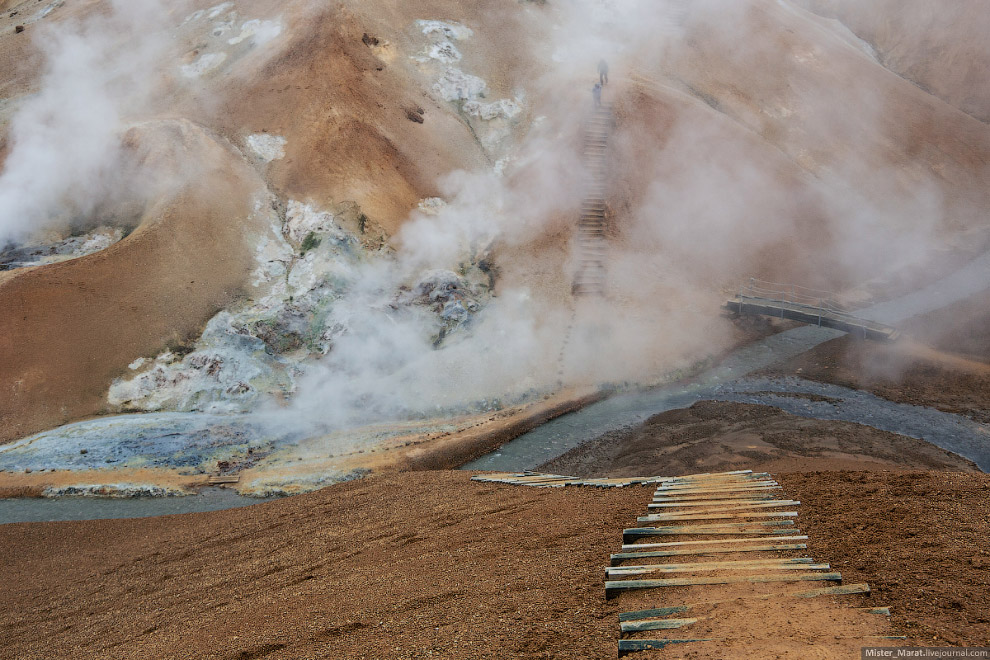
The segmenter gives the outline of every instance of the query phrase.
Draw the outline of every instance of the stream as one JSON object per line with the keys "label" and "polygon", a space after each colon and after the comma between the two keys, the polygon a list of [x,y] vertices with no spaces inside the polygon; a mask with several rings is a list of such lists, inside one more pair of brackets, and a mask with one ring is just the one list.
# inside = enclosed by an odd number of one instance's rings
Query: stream
{"label": "stream", "polygon": [[242,497],[232,490],[223,488],[206,488],[196,496],[174,497],[108,498],[98,497],[18,498],[0,499],[0,524],[20,522],[39,522],[125,518],[136,518],[211,511],[255,505],[268,500],[250,497]]}

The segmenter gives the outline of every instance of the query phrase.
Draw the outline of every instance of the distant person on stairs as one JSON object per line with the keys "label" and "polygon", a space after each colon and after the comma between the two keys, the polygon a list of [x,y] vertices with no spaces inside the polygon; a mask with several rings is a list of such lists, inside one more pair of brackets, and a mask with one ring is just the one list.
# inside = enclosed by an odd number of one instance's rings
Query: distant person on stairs
{"label": "distant person on stairs", "polygon": [[601,100],[602,86],[600,83],[596,83],[593,88],[592,91],[595,104],[596,108],[601,106]]}
{"label": "distant person on stairs", "polygon": [[603,86],[608,83],[608,78],[609,68],[607,63],[603,58],[598,65],[598,70],[600,77],[600,84]]}

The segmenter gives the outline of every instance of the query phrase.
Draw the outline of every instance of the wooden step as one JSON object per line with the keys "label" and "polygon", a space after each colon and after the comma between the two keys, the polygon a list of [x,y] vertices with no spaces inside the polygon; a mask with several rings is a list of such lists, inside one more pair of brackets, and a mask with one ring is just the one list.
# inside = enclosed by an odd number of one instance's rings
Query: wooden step
{"label": "wooden step", "polygon": [[730,554],[750,552],[766,552],[785,551],[806,549],[808,544],[800,543],[792,544],[768,544],[753,546],[726,548],[690,549],[659,551],[631,552],[615,553],[610,556],[611,565],[618,566],[619,562],[640,559],[688,556],[702,556],[714,554]]}
{"label": "wooden step", "polygon": [[[647,566],[611,567],[606,569],[609,576],[626,576],[641,575],[653,573],[693,573],[728,570],[724,568],[712,567],[673,568],[668,569],[661,565],[651,565]],[[742,565],[732,568],[733,571],[770,570],[776,571],[797,570],[828,570],[832,567],[828,564],[766,564]]]}
{"label": "wooden step", "polygon": [[724,546],[746,547],[740,544],[753,543],[777,543],[787,541],[805,541],[809,539],[807,535],[796,534],[791,536],[780,536],[775,538],[757,537],[738,539],[712,539],[688,541],[672,541],[637,544],[624,544],[622,550],[630,550],[634,551],[649,548],[661,548],[711,546]]}
{"label": "wooden step", "polygon": [[714,512],[708,513],[698,512],[680,514],[668,513],[652,514],[638,517],[637,522],[685,521],[704,520],[720,520],[762,518],[784,518],[797,517],[798,512],[781,512],[751,511],[749,512],[730,512],[726,513]]}
{"label": "wooden step", "polygon": [[783,573],[741,576],[729,576],[657,579],[647,580],[629,580],[605,581],[606,599],[611,598],[622,592],[634,590],[686,586],[716,585],[750,583],[792,582],[807,581],[828,581],[841,582],[841,574],[837,572],[830,573]]}
{"label": "wooden step", "polygon": [[706,510],[722,510],[729,511],[739,509],[762,508],[774,508],[786,506],[795,506],[800,505],[800,501],[790,500],[751,500],[742,499],[738,500],[720,500],[673,502],[665,501],[649,504],[647,508],[685,508],[702,507]]}
{"label": "wooden step", "polygon": [[240,475],[212,475],[208,477],[207,485],[217,485],[238,483],[240,479]]}

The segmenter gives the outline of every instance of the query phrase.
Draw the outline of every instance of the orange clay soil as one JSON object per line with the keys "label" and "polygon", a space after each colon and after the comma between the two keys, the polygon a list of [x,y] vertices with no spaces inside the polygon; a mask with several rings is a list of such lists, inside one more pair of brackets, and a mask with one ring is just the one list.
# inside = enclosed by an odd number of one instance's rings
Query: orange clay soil
{"label": "orange clay soil", "polygon": [[[619,614],[633,601],[603,599],[603,572],[609,553],[619,551],[621,530],[633,525],[651,497],[652,487],[540,489],[470,482],[466,472],[421,472],[379,476],[245,509],[138,520],[18,524],[0,526],[0,631],[7,653],[19,658],[324,658],[615,658]],[[990,480],[986,476],[936,472],[908,474],[825,472],[781,476],[786,493],[802,501],[800,523],[811,536],[809,554],[843,572],[847,583],[866,581],[875,586],[874,596],[845,596],[835,602],[842,607],[891,605],[892,627],[877,619],[880,634],[908,634],[912,643],[988,644],[986,569]],[[828,635],[812,635],[817,606],[780,609],[770,619],[749,618],[733,643],[705,651],[726,658],[762,657],[760,639],[785,627],[795,634],[785,641],[794,658],[849,645]],[[697,593],[679,590],[650,599],[650,606],[678,602]],[[655,657],[685,657],[689,647]],[[832,631],[854,631],[846,621]]]}
{"label": "orange clay soil", "polygon": [[19,497],[41,497],[47,487],[59,487],[126,483],[176,489],[193,489],[207,485],[208,475],[183,475],[174,470],[150,468],[121,468],[117,469],[74,471],[58,471],[6,472],[0,473],[0,498]]}

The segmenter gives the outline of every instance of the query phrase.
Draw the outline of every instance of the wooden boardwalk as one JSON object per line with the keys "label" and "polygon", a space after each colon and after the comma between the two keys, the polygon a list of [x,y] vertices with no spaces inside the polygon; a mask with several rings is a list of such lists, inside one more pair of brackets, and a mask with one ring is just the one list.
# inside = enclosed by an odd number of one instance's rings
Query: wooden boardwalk
{"label": "wooden boardwalk", "polygon": [[[761,654],[776,643],[794,644],[794,640],[774,637],[772,618],[762,616],[754,604],[766,602],[785,603],[785,619],[799,619],[811,600],[819,600],[810,621],[840,621],[857,635],[833,638],[851,646],[890,646],[897,637],[878,635],[873,615],[889,615],[889,608],[875,606],[852,608],[832,603],[830,597],[871,592],[867,584],[842,585],[842,575],[827,564],[804,555],[809,537],[793,526],[800,502],[782,497],[779,485],[770,475],[744,472],[665,478],[655,492],[648,514],[637,518],[640,523],[664,523],[658,526],[624,529],[622,551],[611,555],[606,571],[605,594],[607,599],[633,595],[637,604],[661,601],[662,605],[626,611],[619,615],[619,655],[680,645],[717,645],[709,648],[760,646]],[[761,639],[746,627],[753,628],[770,628],[768,637]]]}
{"label": "wooden boardwalk", "polygon": [[597,107],[586,125],[583,143],[583,160],[586,172],[585,185],[586,194],[582,202],[578,227],[579,252],[578,257],[578,268],[573,281],[572,292],[575,296],[593,295],[604,296],[606,284],[606,262],[608,243],[606,237],[606,212],[607,158],[608,139],[613,123],[612,107],[606,103]]}
{"label": "wooden boardwalk", "polygon": [[806,657],[812,647],[820,658],[859,657],[859,649],[868,646],[894,646],[905,637],[888,635],[890,608],[869,602],[870,588],[866,583],[843,584],[841,572],[807,554],[809,537],[796,527],[798,501],[787,498],[772,475],[746,470],[670,477],[588,478],[530,472],[479,474],[472,480],[545,488],[572,486],[619,487],[657,483],[652,500],[636,522],[641,525],[623,530],[621,551],[611,554],[605,572],[604,596],[622,606],[618,618],[618,656],[643,651],[660,652],[659,657],[682,650],[694,657]]}

